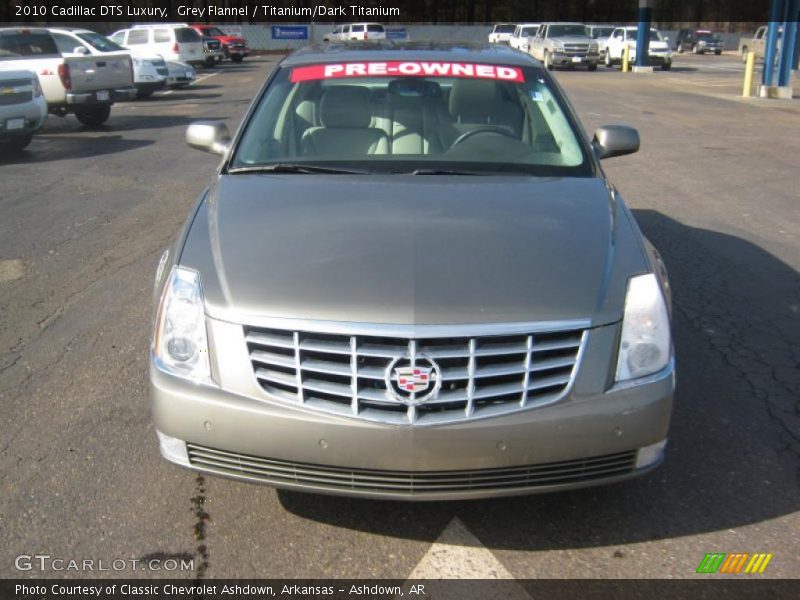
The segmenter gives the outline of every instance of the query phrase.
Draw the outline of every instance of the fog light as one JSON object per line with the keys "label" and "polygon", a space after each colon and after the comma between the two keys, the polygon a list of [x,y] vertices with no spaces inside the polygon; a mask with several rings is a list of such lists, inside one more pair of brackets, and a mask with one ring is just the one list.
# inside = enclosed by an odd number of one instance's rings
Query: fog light
{"label": "fog light", "polygon": [[189,467],[189,460],[185,442],[177,438],[171,437],[164,434],[157,430],[156,432],[159,440],[160,450],[163,457],[172,462]]}
{"label": "fog light", "polygon": [[636,465],[637,469],[648,467],[656,463],[662,459],[667,442],[667,440],[665,439],[660,442],[649,446],[643,447],[638,450]]}

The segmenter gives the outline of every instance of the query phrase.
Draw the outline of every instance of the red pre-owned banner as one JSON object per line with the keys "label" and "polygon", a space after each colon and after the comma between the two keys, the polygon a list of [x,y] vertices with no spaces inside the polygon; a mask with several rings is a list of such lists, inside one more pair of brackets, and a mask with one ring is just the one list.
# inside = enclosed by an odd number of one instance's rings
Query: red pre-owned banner
{"label": "red pre-owned banner", "polygon": [[458,63],[425,61],[390,61],[388,62],[363,62],[319,64],[293,68],[290,77],[291,82],[338,78],[415,76],[424,77],[448,77],[490,79],[514,82],[524,82],[522,68],[487,64]]}

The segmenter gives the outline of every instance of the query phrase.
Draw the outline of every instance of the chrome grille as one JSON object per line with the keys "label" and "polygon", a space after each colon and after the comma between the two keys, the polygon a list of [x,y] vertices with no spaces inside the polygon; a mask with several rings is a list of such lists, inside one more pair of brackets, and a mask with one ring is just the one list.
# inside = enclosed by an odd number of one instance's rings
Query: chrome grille
{"label": "chrome grille", "polygon": [[565,43],[564,46],[564,52],[568,54],[587,54],[589,51],[589,45],[584,43]]}
{"label": "chrome grille", "polygon": [[243,477],[264,483],[276,485],[284,484],[364,492],[391,493],[395,495],[420,496],[471,491],[514,490],[534,489],[538,487],[572,484],[598,479],[618,477],[631,473],[635,469],[636,450],[583,459],[510,467],[474,470],[444,471],[392,471],[344,468],[264,458],[219,450],[187,443],[190,464],[198,468],[222,474]]}
{"label": "chrome grille", "polygon": [[[573,378],[584,337],[583,329],[531,334],[411,339],[362,335],[355,336],[246,327],[244,333],[255,377],[264,391],[281,400],[327,412],[387,423],[424,425],[490,416],[541,406],[559,400],[566,392]],[[414,364],[432,362],[438,367],[437,392],[423,399],[419,394],[393,391],[390,369],[395,362],[404,359]]]}
{"label": "chrome grille", "polygon": [[30,79],[20,79],[0,82],[0,105],[13,105],[28,102],[33,99],[33,86]]}

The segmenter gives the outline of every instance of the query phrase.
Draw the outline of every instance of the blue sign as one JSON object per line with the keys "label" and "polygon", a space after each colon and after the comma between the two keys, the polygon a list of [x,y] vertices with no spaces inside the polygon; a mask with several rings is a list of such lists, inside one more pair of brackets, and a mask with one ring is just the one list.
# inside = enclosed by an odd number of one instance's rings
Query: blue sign
{"label": "blue sign", "polygon": [[272,39],[286,39],[307,40],[309,36],[308,33],[308,26],[302,25],[289,26],[273,25],[271,27]]}
{"label": "blue sign", "polygon": [[387,39],[398,40],[403,40],[407,39],[407,33],[405,27],[387,27],[385,30]]}

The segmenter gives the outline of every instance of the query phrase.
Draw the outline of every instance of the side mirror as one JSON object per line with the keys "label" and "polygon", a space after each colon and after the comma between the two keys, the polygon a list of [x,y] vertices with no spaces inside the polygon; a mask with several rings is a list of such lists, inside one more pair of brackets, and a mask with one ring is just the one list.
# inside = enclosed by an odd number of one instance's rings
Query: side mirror
{"label": "side mirror", "polygon": [[669,42],[669,38],[670,39],[668,36],[664,36],[664,38],[663,38],[665,42]]}
{"label": "side mirror", "polygon": [[77,46],[73,49],[73,53],[83,55],[88,55],[89,51],[86,47],[82,46]]}
{"label": "side mirror", "polygon": [[224,155],[227,151],[231,142],[231,138],[227,126],[220,121],[198,121],[190,124],[187,129],[186,134],[186,142],[190,147],[215,154]]}
{"label": "side mirror", "polygon": [[620,125],[609,125],[598,128],[595,133],[592,144],[597,154],[598,158],[603,159],[635,153],[639,150],[640,144],[640,139],[637,130],[631,127]]}

